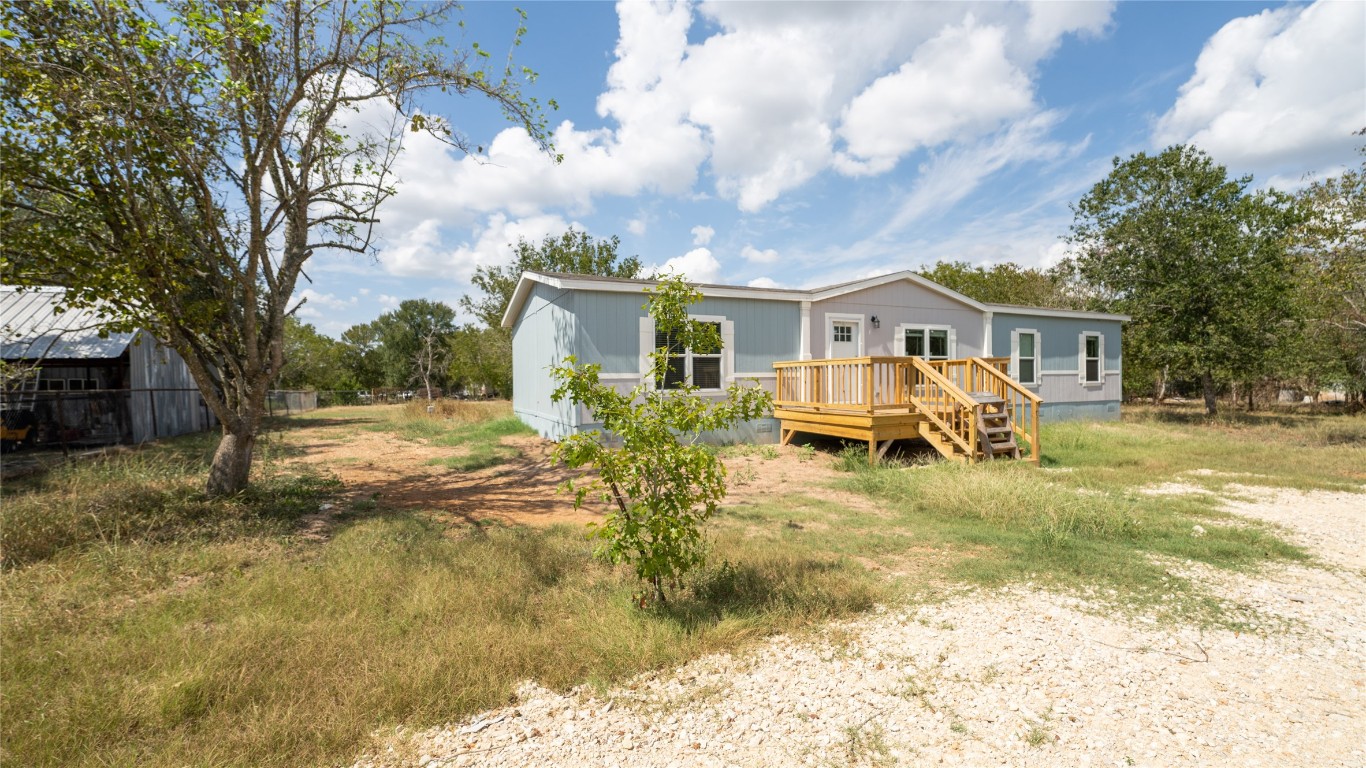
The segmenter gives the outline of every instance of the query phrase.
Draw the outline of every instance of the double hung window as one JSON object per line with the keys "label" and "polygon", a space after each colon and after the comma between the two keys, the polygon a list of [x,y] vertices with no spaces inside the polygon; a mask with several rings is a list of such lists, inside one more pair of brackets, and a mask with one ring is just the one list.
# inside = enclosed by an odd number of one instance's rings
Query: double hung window
{"label": "double hung window", "polygon": [[[655,331],[655,348],[668,350],[668,366],[661,381],[657,381],[656,385],[662,389],[677,389],[690,379],[692,384],[700,389],[720,389],[722,385],[722,350],[719,346],[715,349],[703,353],[684,347],[679,339],[673,334]],[[721,339],[721,322],[707,322],[706,325],[712,326],[715,330],[717,339]]]}
{"label": "double hung window", "polygon": [[1015,332],[1012,353],[1012,361],[1015,365],[1015,377],[1020,383],[1033,385],[1038,384],[1039,374],[1039,335],[1036,331],[1028,330],[1020,330]]}
{"label": "double hung window", "polygon": [[1101,336],[1097,334],[1083,334],[1081,369],[1083,383],[1099,383],[1102,379],[1102,367]]}

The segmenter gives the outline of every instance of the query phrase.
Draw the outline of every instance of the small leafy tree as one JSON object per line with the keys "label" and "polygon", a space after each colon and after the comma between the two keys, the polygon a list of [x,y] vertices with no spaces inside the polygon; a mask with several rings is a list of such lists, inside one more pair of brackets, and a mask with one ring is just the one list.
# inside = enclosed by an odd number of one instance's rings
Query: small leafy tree
{"label": "small leafy tree", "polygon": [[614,564],[629,563],[661,603],[667,602],[665,585],[677,586],[682,576],[705,561],[706,548],[701,529],[725,495],[725,468],[714,453],[698,442],[702,433],[729,428],[769,412],[772,395],[757,386],[731,385],[720,401],[701,397],[690,381],[670,390],[658,387],[668,373],[672,354],[683,348],[702,354],[720,349],[721,340],[714,324],[689,319],[686,308],[701,299],[701,294],[680,277],[669,277],[652,290],[646,309],[670,344],[653,350],[646,380],[626,393],[600,382],[598,364],[579,365],[573,356],[553,368],[556,401],[570,400],[591,410],[603,429],[569,436],[556,449],[555,457],[571,467],[593,466],[598,474],[566,485],[575,492],[576,508],[593,495],[615,506],[603,524],[594,526],[592,535],[599,540],[598,556]]}

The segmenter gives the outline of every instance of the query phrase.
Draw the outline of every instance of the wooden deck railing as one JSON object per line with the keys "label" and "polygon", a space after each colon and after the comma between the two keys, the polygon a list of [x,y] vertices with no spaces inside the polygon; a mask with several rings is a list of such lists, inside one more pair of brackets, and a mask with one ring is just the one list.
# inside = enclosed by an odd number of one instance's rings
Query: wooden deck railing
{"label": "wooden deck railing", "polygon": [[995,357],[989,358],[973,357],[958,360],[932,361],[931,365],[943,373],[951,381],[968,393],[988,393],[1005,400],[1007,410],[1010,414],[1016,436],[1020,443],[1029,447],[1029,460],[1037,464],[1040,456],[1039,425],[1039,407],[1043,400],[1008,375],[1010,357]]}
{"label": "wooden deck railing", "polygon": [[1002,368],[994,363],[1002,358],[969,358],[975,363],[974,373],[980,377],[976,380],[979,387],[972,391],[989,392],[1005,400],[1007,410],[1011,415],[1011,419],[1017,439],[1029,447],[1028,460],[1038,466],[1041,456],[1040,429],[1040,408],[1042,399],[1009,376]]}
{"label": "wooden deck railing", "polygon": [[982,408],[970,396],[926,361],[912,357],[911,381],[908,390],[908,400],[937,427],[942,434],[960,447],[971,460],[975,460],[978,453],[979,434],[977,424]]}
{"label": "wooden deck railing", "polygon": [[1009,358],[968,358],[957,360],[926,361],[919,358],[895,356],[775,362],[777,378],[774,405],[778,408],[796,408],[819,412],[875,414],[909,410],[921,413],[969,456],[977,457],[979,434],[977,425],[984,407],[972,393],[991,394],[1004,400],[1018,439],[1029,448],[1030,460],[1037,464],[1040,456],[1039,427],[1040,398],[1008,376]]}
{"label": "wooden deck railing", "polygon": [[913,358],[901,357],[863,357],[781,362],[773,364],[777,375],[775,406],[803,407],[821,410],[872,413],[877,411],[909,407],[905,388],[908,382]]}

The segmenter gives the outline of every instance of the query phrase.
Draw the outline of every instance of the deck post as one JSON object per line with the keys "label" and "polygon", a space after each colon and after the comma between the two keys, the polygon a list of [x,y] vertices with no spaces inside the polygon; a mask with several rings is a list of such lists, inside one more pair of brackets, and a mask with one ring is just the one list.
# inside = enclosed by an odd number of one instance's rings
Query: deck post
{"label": "deck post", "polygon": [[871,361],[864,364],[864,373],[865,405],[868,412],[872,413],[874,409],[873,397],[874,389],[873,375],[874,367]]}
{"label": "deck post", "polygon": [[1034,403],[1031,408],[1031,426],[1032,430],[1031,461],[1037,466],[1041,466],[1041,445],[1039,429],[1039,403]]}

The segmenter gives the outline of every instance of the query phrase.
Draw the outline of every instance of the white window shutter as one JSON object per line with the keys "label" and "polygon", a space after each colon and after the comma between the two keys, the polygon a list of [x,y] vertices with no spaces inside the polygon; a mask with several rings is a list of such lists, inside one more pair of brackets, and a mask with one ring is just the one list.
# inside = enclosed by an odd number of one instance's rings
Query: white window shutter
{"label": "white window shutter", "polygon": [[948,331],[948,357],[951,359],[958,359],[957,348],[957,341],[956,328],[950,327]]}
{"label": "white window shutter", "polygon": [[639,358],[638,363],[641,380],[647,387],[652,388],[654,383],[647,376],[650,366],[650,355],[654,350],[654,320],[649,317],[641,317],[639,323],[640,332],[639,337]]}
{"label": "white window shutter", "polygon": [[1019,362],[1020,358],[1019,341],[1019,329],[1011,329],[1011,335],[1010,364],[1010,375],[1018,381],[1020,374],[1020,367]]}
{"label": "white window shutter", "polygon": [[898,325],[895,330],[893,343],[894,345],[892,352],[894,356],[904,356],[906,351],[905,342],[905,337],[906,329],[904,325]]}
{"label": "white window shutter", "polygon": [[1104,383],[1105,379],[1105,361],[1104,334],[1098,334],[1098,355],[1099,353],[1098,365],[1099,381]]}
{"label": "white window shutter", "polygon": [[734,321],[724,320],[721,324],[722,350],[722,369],[721,373],[723,385],[733,382],[735,370],[734,363]]}
{"label": "white window shutter", "polygon": [[1086,342],[1087,334],[1083,332],[1079,334],[1078,361],[1078,381],[1082,384],[1086,384],[1086,373],[1087,369],[1086,360]]}
{"label": "white window shutter", "polygon": [[1041,386],[1043,380],[1042,376],[1043,372],[1043,362],[1044,358],[1043,351],[1042,333],[1037,329],[1033,331],[1034,339],[1034,385]]}

